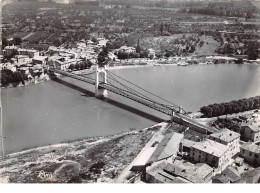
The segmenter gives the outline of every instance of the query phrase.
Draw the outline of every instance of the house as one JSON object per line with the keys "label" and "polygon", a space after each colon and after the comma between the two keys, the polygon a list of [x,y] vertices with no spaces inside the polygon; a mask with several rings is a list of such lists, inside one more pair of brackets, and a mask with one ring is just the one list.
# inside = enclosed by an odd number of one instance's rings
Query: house
{"label": "house", "polygon": [[19,56],[20,55],[26,55],[30,57],[30,58],[34,58],[35,56],[39,56],[39,51],[31,49],[18,49]]}
{"label": "house", "polygon": [[66,66],[65,63],[59,60],[51,60],[53,61],[48,61],[47,64],[49,66],[56,68],[60,70],[66,70]]}
{"label": "house", "polygon": [[135,53],[136,52],[136,48],[132,47],[123,46],[119,48],[119,50],[127,53]]}
{"label": "house", "polygon": [[1,71],[3,69],[8,69],[12,71],[13,72],[14,72],[18,69],[15,67],[16,66],[10,63],[1,63],[0,66]]}
{"label": "house", "polygon": [[24,65],[31,62],[33,61],[28,57],[30,56],[24,55],[16,55],[13,59],[15,65],[19,67],[19,66]]}
{"label": "house", "polygon": [[230,183],[234,183],[238,182],[241,178],[240,174],[236,168],[230,166],[228,167],[222,172],[222,176],[223,175],[225,176],[229,179]]}
{"label": "house", "polygon": [[231,156],[230,158],[229,147],[227,146],[209,139],[206,139],[206,140],[199,142],[191,146],[190,155],[190,157],[193,161],[201,163],[206,163],[211,166],[217,169],[218,170],[223,171],[230,160]]}
{"label": "house", "polygon": [[242,123],[241,126],[240,135],[241,133],[241,138],[246,141],[249,141],[256,142],[260,141],[260,127],[259,123],[253,123],[245,122],[247,123]]}
{"label": "house", "polygon": [[98,45],[101,47],[106,46],[106,45],[108,41],[107,39],[103,38],[97,38]]}
{"label": "house", "polygon": [[228,177],[224,175],[220,174],[216,174],[212,179],[212,183],[222,183],[226,184],[230,183],[230,181]]}
{"label": "house", "polygon": [[240,148],[240,156],[243,157],[245,161],[253,164],[257,166],[260,166],[260,148],[259,146],[249,142],[250,143],[247,143],[243,144]]}
{"label": "house", "polygon": [[149,49],[148,50],[148,56],[151,60],[152,59],[155,57],[155,50],[151,48]]}
{"label": "house", "polygon": [[239,142],[240,138],[240,134],[237,133],[233,131],[231,131],[227,129],[223,129],[218,132],[214,133],[211,134],[209,138],[212,140],[227,146],[229,147],[229,152],[230,150],[231,157],[240,152]]}
{"label": "house", "polygon": [[47,61],[48,57],[49,56],[34,56],[33,59],[33,64],[35,65],[36,64],[45,65]]}
{"label": "house", "polygon": [[260,169],[259,167],[254,169],[253,169],[245,172],[241,174],[241,178],[240,183],[260,183]]}
{"label": "house", "polygon": [[7,57],[11,57],[13,55],[18,53],[17,50],[18,48],[15,46],[6,46],[4,50],[4,55]]}
{"label": "house", "polygon": [[172,163],[161,163],[149,168],[146,174],[146,181],[152,183],[208,183],[211,179],[213,175],[213,168],[204,163],[201,163],[193,164],[189,162],[184,163],[184,162],[177,160]]}

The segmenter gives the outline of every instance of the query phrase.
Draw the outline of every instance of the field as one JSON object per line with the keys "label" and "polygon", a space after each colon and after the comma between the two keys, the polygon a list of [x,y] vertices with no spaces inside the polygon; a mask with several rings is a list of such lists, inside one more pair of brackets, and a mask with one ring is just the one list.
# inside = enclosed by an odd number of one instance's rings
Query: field
{"label": "field", "polygon": [[195,53],[197,55],[212,55],[216,54],[215,50],[219,47],[220,43],[216,41],[210,36],[202,36],[201,39],[206,43],[201,47],[197,47]]}
{"label": "field", "polygon": [[218,42],[214,40],[211,36],[199,36],[195,34],[185,34],[185,38],[182,34],[176,34],[171,36],[152,37],[148,37],[141,39],[140,40],[140,46],[143,47],[148,48],[152,48],[155,50],[159,50],[164,51],[167,49],[176,49],[176,47],[180,50],[185,49],[186,45],[192,45],[196,48],[194,54],[199,55],[211,55],[216,54],[215,51],[218,48],[219,44]]}

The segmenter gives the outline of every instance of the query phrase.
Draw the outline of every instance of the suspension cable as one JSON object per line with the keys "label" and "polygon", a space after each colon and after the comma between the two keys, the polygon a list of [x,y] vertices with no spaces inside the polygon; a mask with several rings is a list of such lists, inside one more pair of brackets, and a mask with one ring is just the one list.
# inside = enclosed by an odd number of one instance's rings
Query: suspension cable
{"label": "suspension cable", "polygon": [[[130,91],[126,91],[134,95],[142,98],[154,103],[160,104],[160,105],[168,107],[168,108],[171,107],[171,106],[159,103],[153,99],[150,98],[135,90],[123,84],[116,80],[113,76],[109,74],[114,80],[115,81],[121,85],[125,88],[129,90],[132,90]],[[115,87],[114,84],[113,86]],[[139,94],[136,94],[137,93]]]}
{"label": "suspension cable", "polygon": [[162,100],[171,104],[176,107],[180,107],[179,106],[161,97],[157,95],[155,95],[155,94],[148,91],[133,83],[132,83],[129,81],[121,77],[110,71],[107,71],[106,69],[106,71],[111,73],[112,74],[125,81],[133,85],[146,92]]}

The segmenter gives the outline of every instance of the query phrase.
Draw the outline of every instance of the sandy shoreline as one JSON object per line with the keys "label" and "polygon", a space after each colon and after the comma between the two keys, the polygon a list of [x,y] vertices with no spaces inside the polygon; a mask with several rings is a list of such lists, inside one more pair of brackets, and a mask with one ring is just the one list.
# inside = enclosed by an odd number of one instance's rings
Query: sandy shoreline
{"label": "sandy shoreline", "polygon": [[[134,158],[150,139],[154,132],[160,129],[165,123],[160,123],[143,129],[124,132],[114,135],[103,137],[90,137],[70,142],[44,146],[10,154],[0,161],[0,183],[40,183],[44,182],[55,183],[83,183],[106,182],[113,182],[114,180],[121,172]],[[47,176],[43,174],[48,174]]]}

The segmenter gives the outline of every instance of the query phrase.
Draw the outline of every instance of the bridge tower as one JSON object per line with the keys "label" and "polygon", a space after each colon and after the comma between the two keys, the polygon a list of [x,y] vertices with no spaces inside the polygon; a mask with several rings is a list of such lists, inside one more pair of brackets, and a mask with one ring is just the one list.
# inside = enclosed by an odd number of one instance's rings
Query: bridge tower
{"label": "bridge tower", "polygon": [[[108,97],[108,93],[107,89],[101,88],[100,88],[99,84],[101,83],[105,83],[106,85],[107,81],[107,73],[105,69],[105,67],[100,67],[97,65],[96,69],[95,86],[95,97],[100,98]],[[104,76],[101,76],[102,75]]]}

